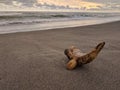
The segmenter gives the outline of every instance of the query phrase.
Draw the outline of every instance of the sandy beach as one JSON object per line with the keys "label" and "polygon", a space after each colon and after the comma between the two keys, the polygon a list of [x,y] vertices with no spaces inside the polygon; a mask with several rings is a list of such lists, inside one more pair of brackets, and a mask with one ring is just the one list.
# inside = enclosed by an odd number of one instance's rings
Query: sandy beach
{"label": "sandy beach", "polygon": [[[78,27],[60,29],[56,29],[41,31],[23,32],[19,33],[7,34],[1,34],[0,37],[0,90],[120,90],[120,61],[119,57],[120,53],[120,22],[114,22],[112,23],[103,24],[99,25],[95,25]],[[74,45],[78,47],[84,52],[88,52],[94,48],[98,43],[103,41],[107,42],[104,48],[94,62],[93,62],[82,67],[76,68],[77,69],[71,71],[66,69],[65,65],[68,59],[67,58],[64,54],[64,49],[68,48],[69,46]]]}

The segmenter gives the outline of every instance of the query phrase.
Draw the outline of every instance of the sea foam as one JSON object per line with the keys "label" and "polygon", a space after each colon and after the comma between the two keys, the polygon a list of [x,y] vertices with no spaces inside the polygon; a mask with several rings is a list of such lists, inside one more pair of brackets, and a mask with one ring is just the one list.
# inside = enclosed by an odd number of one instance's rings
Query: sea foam
{"label": "sea foam", "polygon": [[109,13],[87,12],[0,12],[0,34],[6,33],[21,32],[29,31],[42,30],[52,29],[57,28],[72,27],[81,26],[97,24],[109,22],[115,21],[119,21],[120,19],[120,13]]}

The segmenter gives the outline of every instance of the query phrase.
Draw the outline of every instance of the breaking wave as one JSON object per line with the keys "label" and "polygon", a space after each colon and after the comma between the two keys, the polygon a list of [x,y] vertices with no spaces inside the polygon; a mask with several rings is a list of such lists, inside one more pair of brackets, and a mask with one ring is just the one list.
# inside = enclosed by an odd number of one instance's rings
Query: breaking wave
{"label": "breaking wave", "polygon": [[80,20],[91,19],[98,18],[102,18],[113,17],[120,16],[120,13],[99,13],[83,12],[0,12],[0,26],[11,25],[27,24],[30,24],[43,23],[58,21],[70,20],[74,20],[72,19],[77,20],[75,19]]}

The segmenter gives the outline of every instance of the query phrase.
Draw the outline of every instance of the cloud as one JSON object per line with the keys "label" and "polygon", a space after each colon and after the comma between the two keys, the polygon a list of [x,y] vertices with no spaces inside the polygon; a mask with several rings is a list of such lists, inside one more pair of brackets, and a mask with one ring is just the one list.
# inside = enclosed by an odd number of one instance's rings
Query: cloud
{"label": "cloud", "polygon": [[[40,8],[53,9],[74,9],[69,6],[70,5],[63,6],[65,5],[58,5],[46,3],[37,3],[33,5],[35,6],[34,7]],[[76,9],[80,9],[78,8],[73,8]]]}
{"label": "cloud", "polygon": [[102,6],[102,4],[90,2],[88,2],[81,0],[37,0],[38,3],[42,4],[46,3],[52,5],[53,4],[59,6],[65,6],[69,5],[69,7],[74,8],[84,8],[85,7],[87,9],[94,8],[98,8],[98,6]]}
{"label": "cloud", "polygon": [[[75,9],[79,10],[77,9],[82,10],[111,10],[109,9],[114,10],[112,9],[116,10],[120,10],[120,2],[119,0],[111,0],[111,2],[108,2],[108,0],[0,0],[0,10],[12,10],[10,9],[15,10],[38,10],[47,9],[45,10],[49,9],[54,10],[58,9],[56,10],[61,9]],[[116,1],[116,3],[114,2]]]}
{"label": "cloud", "polygon": [[[11,4],[18,3],[22,3],[24,7],[25,6],[32,7],[35,2],[36,4],[36,0],[0,0],[0,3],[3,3],[7,5],[13,5]],[[14,2],[15,3],[13,3],[13,2]]]}
{"label": "cloud", "polygon": [[22,3],[24,5],[22,6],[32,7],[34,3],[37,3],[36,0],[15,0]]}
{"label": "cloud", "polygon": [[104,7],[101,7],[101,9],[112,10],[120,10],[120,4],[116,3],[106,3]]}
{"label": "cloud", "polygon": [[5,11],[12,10],[10,11],[15,10],[19,10],[20,8],[15,6],[2,3],[0,3],[0,11]]}
{"label": "cloud", "polygon": [[25,10],[26,11],[37,10],[37,9],[33,7],[33,4],[37,2],[34,0],[25,0],[27,1],[23,0],[0,0],[0,11],[24,11]]}
{"label": "cloud", "polygon": [[85,0],[83,1],[91,2],[104,3],[104,4],[109,3],[115,3],[115,2],[119,4],[120,4],[120,0]]}
{"label": "cloud", "polygon": [[12,1],[12,3],[14,6],[18,6],[18,7],[22,6],[22,3],[17,1]]}

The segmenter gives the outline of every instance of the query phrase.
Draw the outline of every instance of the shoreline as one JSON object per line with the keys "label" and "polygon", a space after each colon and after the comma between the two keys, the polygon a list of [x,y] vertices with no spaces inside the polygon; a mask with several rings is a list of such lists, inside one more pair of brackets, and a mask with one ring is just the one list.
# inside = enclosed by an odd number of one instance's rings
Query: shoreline
{"label": "shoreline", "polygon": [[15,31],[12,32],[0,33],[0,35],[9,34],[23,33],[36,32],[42,31],[46,31],[51,30],[49,31],[53,30],[62,29],[74,28],[85,27],[94,26],[108,24],[113,23],[120,22],[120,20],[116,20],[118,21],[112,21],[101,23],[88,25],[90,24],[87,25],[77,26],[78,25],[74,26],[67,26],[62,28],[62,27],[51,28],[45,29],[41,30],[43,29],[32,30],[28,31],[24,31],[14,32]]}

